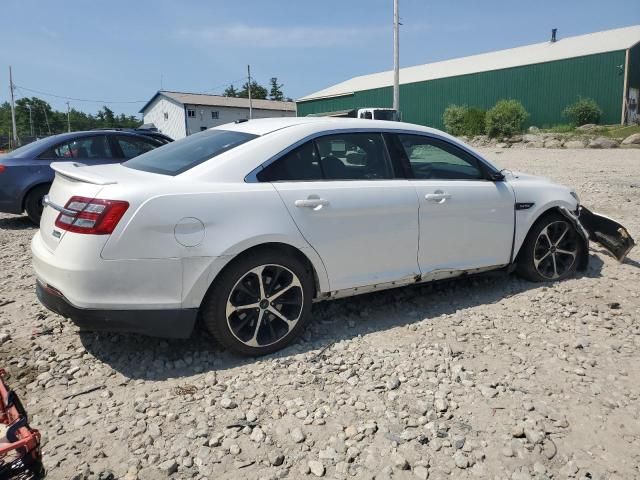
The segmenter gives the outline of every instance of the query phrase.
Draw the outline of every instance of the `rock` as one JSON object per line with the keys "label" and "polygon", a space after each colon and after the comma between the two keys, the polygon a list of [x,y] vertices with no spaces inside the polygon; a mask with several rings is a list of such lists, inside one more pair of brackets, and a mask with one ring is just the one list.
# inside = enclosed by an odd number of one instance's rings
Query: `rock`
{"label": "rock", "polygon": [[512,428],[511,433],[512,437],[517,438],[521,438],[525,436],[524,427],[521,425],[517,425]]}
{"label": "rock", "polygon": [[429,471],[426,467],[422,466],[418,466],[413,469],[413,472],[414,476],[421,480],[427,480],[429,476]]}
{"label": "rock", "polygon": [[408,470],[410,467],[410,465],[406,458],[402,455],[398,453],[395,453],[392,457],[393,464],[397,469],[402,470]]}
{"label": "rock", "polygon": [[536,141],[526,142],[524,145],[525,148],[542,148],[544,147],[544,143],[541,139],[540,141]]}
{"label": "rock", "polygon": [[591,140],[588,145],[589,148],[598,149],[603,149],[614,148],[618,147],[618,143],[616,140],[604,137],[598,137],[598,138]]}
{"label": "rock", "polygon": [[544,139],[541,135],[530,134],[526,134],[522,136],[522,141],[527,143],[530,142],[540,142],[542,143]]}
{"label": "rock", "polygon": [[159,469],[166,475],[170,475],[176,472],[178,468],[178,465],[175,459],[171,459],[164,462],[159,465]]}
{"label": "rock", "polygon": [[479,388],[482,395],[487,398],[493,398],[497,396],[498,392],[495,388],[489,385],[480,385]]}
{"label": "rock", "polygon": [[622,141],[622,145],[640,145],[640,133],[636,133],[627,137]]}
{"label": "rock", "polygon": [[279,466],[283,464],[285,458],[282,452],[278,450],[271,450],[268,455],[268,459],[270,464],[273,466]]}
{"label": "rock", "polygon": [[510,148],[511,145],[508,143],[504,142],[500,142],[496,144],[496,148],[502,148],[500,149]]}
{"label": "rock", "polygon": [[598,127],[598,125],[594,124],[584,124],[584,125],[577,127],[576,130],[584,131],[588,131],[593,130],[593,129]]}
{"label": "rock", "polygon": [[295,443],[301,443],[305,441],[306,437],[306,436],[303,431],[299,428],[294,428],[290,433],[290,435],[292,439]]}
{"label": "rock", "polygon": [[524,428],[524,432],[528,442],[535,445],[542,442],[545,438],[545,433],[536,429],[528,428]]}
{"label": "rock", "polygon": [[562,142],[559,140],[554,138],[550,138],[544,141],[544,148],[555,149],[562,148]]}
{"label": "rock", "polygon": [[528,132],[532,133],[536,133],[540,131],[541,130],[537,127],[535,126],[531,126],[528,128]]}
{"label": "rock", "polygon": [[325,469],[324,465],[320,462],[315,460],[312,460],[308,462],[308,466],[311,473],[317,477],[323,477],[325,473]]}
{"label": "rock", "polygon": [[443,412],[447,410],[449,405],[447,399],[445,398],[439,398],[435,400],[434,405],[435,409],[439,412]]}
{"label": "rock", "polygon": [[453,460],[456,466],[457,467],[461,469],[465,469],[469,466],[469,462],[468,457],[464,455],[461,451],[457,451],[453,456]]}
{"label": "rock", "polygon": [[239,445],[235,444],[232,444],[229,448],[229,453],[234,456],[239,454],[241,453],[241,449]]}
{"label": "rock", "polygon": [[401,382],[400,381],[396,375],[392,375],[387,381],[386,386],[388,390],[394,390],[398,388],[399,388]]}
{"label": "rock", "polygon": [[252,432],[250,438],[253,442],[258,443],[262,443],[264,440],[266,436],[262,429],[259,427],[255,427]]}
{"label": "rock", "polygon": [[568,149],[581,149],[585,148],[586,144],[583,140],[575,139],[576,140],[571,140],[567,141],[564,143],[564,147]]}
{"label": "rock", "polygon": [[233,409],[237,407],[237,403],[233,400],[227,397],[223,397],[220,401],[220,406],[225,409]]}
{"label": "rock", "polygon": [[464,436],[460,436],[458,437],[454,437],[452,444],[454,448],[458,449],[462,449],[464,447],[466,439]]}

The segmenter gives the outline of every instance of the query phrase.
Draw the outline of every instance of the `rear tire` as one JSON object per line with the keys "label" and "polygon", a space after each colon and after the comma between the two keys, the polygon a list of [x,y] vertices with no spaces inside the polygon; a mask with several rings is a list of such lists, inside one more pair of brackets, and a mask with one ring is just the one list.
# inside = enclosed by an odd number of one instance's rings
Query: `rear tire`
{"label": "rear tire", "polygon": [[304,263],[290,254],[276,250],[260,250],[250,252],[235,260],[221,272],[205,296],[201,312],[203,322],[208,330],[220,344],[236,353],[253,356],[265,355],[281,349],[297,338],[310,320],[312,299],[314,291],[312,273]]}
{"label": "rear tire", "polygon": [[32,189],[27,195],[25,199],[25,210],[30,220],[39,227],[43,209],[43,199],[50,189],[50,185],[41,185]]}
{"label": "rear tire", "polygon": [[584,246],[580,236],[575,227],[567,218],[557,213],[549,213],[540,218],[531,228],[520,250],[517,266],[517,273],[525,279],[535,282],[546,282],[562,280],[574,275],[578,266]]}

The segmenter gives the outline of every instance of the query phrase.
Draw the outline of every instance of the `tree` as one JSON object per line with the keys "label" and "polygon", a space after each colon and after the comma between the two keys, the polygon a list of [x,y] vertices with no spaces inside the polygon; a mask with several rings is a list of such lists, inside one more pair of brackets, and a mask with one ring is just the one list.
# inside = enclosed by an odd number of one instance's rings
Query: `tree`
{"label": "tree", "polygon": [[228,97],[238,97],[238,93],[234,85],[231,85],[225,89],[223,93],[223,96]]}
{"label": "tree", "polygon": [[[251,93],[252,99],[267,99],[268,92],[266,88],[260,85],[254,80],[251,83]],[[242,90],[236,95],[241,98],[248,98],[248,83],[244,83]]]}
{"label": "tree", "polygon": [[283,86],[283,84],[278,84],[278,80],[277,77],[272,77],[270,80],[270,84],[269,99],[277,101],[283,101],[284,95],[281,89]]}

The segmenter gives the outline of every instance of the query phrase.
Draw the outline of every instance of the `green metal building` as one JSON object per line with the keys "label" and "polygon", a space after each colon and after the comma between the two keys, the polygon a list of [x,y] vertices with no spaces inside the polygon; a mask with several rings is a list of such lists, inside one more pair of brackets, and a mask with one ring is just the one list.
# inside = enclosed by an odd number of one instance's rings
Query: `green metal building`
{"label": "green metal building", "polygon": [[[452,104],[465,105],[488,109],[501,99],[518,99],[530,114],[528,124],[545,127],[568,122],[562,115],[564,108],[581,97],[593,98],[604,112],[600,123],[611,124],[632,122],[640,118],[637,114],[640,88],[640,25],[555,40],[516,48],[400,69],[400,108],[403,121],[439,128],[443,127],[442,116],[446,107]],[[392,107],[393,71],[389,71],[353,78],[297,100],[297,116],[303,116],[368,107]]]}

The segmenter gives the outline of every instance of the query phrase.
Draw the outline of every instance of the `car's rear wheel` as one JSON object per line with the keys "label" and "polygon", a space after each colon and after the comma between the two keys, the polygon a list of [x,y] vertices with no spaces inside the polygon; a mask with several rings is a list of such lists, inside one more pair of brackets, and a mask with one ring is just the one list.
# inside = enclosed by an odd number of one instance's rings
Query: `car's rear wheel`
{"label": "car's rear wheel", "polygon": [[295,257],[283,252],[275,251],[256,251],[236,260],[223,270],[205,297],[202,310],[202,318],[207,328],[220,344],[237,353],[248,355],[263,355],[279,350],[293,341],[302,331],[310,318],[313,289],[312,277],[305,264]]}
{"label": "car's rear wheel", "polygon": [[29,218],[34,224],[39,225],[43,210],[43,201],[44,197],[49,191],[51,185],[41,185],[31,190],[27,195],[25,199],[25,210]]}
{"label": "car's rear wheel", "polygon": [[574,275],[584,246],[581,238],[574,225],[566,218],[556,213],[550,213],[538,220],[531,229],[522,247],[518,263],[518,273],[526,279],[537,282],[558,281]]}

